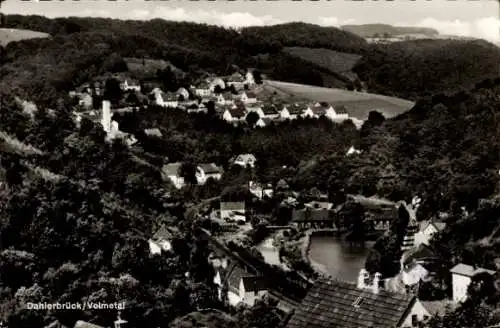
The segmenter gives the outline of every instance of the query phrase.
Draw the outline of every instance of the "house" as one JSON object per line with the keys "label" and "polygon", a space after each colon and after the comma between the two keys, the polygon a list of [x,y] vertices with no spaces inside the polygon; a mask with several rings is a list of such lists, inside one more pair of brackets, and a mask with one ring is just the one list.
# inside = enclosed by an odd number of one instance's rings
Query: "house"
{"label": "house", "polygon": [[216,100],[217,98],[217,103],[220,105],[230,105],[234,104],[233,94],[232,96],[232,94],[228,92],[224,92],[224,93],[217,95]]}
{"label": "house", "polygon": [[276,185],[276,188],[275,188],[277,191],[280,190],[282,191],[287,190],[290,188],[288,184],[284,179],[280,179]]}
{"label": "house", "polygon": [[262,118],[267,118],[276,119],[280,116],[280,112],[277,106],[270,104],[266,104],[262,106],[258,112],[259,116]]}
{"label": "house", "polygon": [[232,160],[232,161],[234,165],[238,165],[244,167],[248,167],[248,166],[253,168],[255,165],[256,161],[257,161],[255,156],[252,154],[241,154]]}
{"label": "house", "polygon": [[263,118],[261,117],[255,124],[256,127],[262,128],[272,123],[272,119],[268,118]]}
{"label": "house", "polygon": [[237,72],[236,72],[227,78],[227,87],[234,86],[238,91],[238,89],[242,89],[246,80],[244,76],[241,74]]}
{"label": "house", "polygon": [[210,85],[208,82],[204,81],[203,81],[197,85],[194,90],[194,94],[197,96],[202,97],[208,97],[212,94],[212,90],[210,89]]}
{"label": "house", "polygon": [[156,105],[164,107],[177,108],[179,105],[178,97],[177,94],[169,92],[167,93],[164,92],[159,89],[154,89],[152,92],[154,96],[155,102]]}
{"label": "house", "polygon": [[197,182],[201,185],[205,184],[208,179],[220,180],[222,176],[223,170],[218,166],[213,163],[209,163],[207,164],[201,164],[197,166],[196,175]]}
{"label": "house", "polygon": [[139,81],[129,78],[125,78],[120,84],[120,86],[123,91],[127,91],[131,90],[139,92],[141,91],[141,87]]}
{"label": "house", "polygon": [[152,137],[156,137],[161,138],[163,136],[161,132],[158,128],[151,128],[149,129],[145,129],[144,132],[147,136]]}
{"label": "house", "polygon": [[318,107],[311,106],[309,105],[305,105],[305,109],[303,110],[301,114],[297,114],[303,118],[317,118],[320,116],[318,115],[317,115],[313,109],[321,109]]}
{"label": "house", "polygon": [[334,221],[333,216],[333,212],[326,209],[318,208],[313,208],[307,207],[303,209],[294,209],[292,213],[292,223],[301,229],[311,228],[315,229],[332,228]]}
{"label": "house", "polygon": [[249,87],[251,87],[255,85],[255,81],[253,73],[251,71],[247,71],[247,73],[245,75],[245,80],[244,84],[248,86]]}
{"label": "house", "polygon": [[164,165],[162,168],[162,176],[165,180],[168,179],[172,182],[175,187],[175,188],[180,189],[185,185],[185,179],[180,174],[180,169],[182,165],[181,163],[171,163]]}
{"label": "house", "polygon": [[150,249],[150,253],[154,255],[156,254],[160,254],[163,252],[167,252],[172,250],[172,244],[173,234],[167,228],[163,226],[153,235],[153,237],[148,240],[149,245]]}
{"label": "house", "polygon": [[446,223],[440,222],[431,221],[429,222],[425,222],[421,227],[419,231],[415,234],[414,238],[415,246],[418,246],[422,244],[428,245],[433,236],[438,232],[442,231],[446,228]]}
{"label": "house", "polygon": [[350,328],[371,327],[375,328],[404,327],[415,327],[418,323],[430,317],[428,312],[414,295],[406,294],[390,293],[380,287],[380,274],[376,273],[371,283],[366,282],[370,277],[363,268],[359,275],[357,284],[338,280],[320,278],[315,283],[294,313],[287,324],[286,328],[307,328],[311,327],[324,328]]}
{"label": "house", "polygon": [[257,97],[255,93],[250,91],[246,91],[248,92],[243,92],[240,97],[240,100],[246,104],[252,104],[257,102]]}
{"label": "house", "polygon": [[350,118],[349,117],[349,116],[346,109],[344,105],[340,105],[333,107],[331,106],[326,110],[325,115],[328,118],[333,121],[342,121]]}
{"label": "house", "polygon": [[256,182],[250,181],[249,184],[249,189],[250,193],[251,193],[260,199],[263,199],[264,197],[271,198],[273,195],[273,189],[271,184],[264,185]]}
{"label": "house", "polygon": [[180,87],[176,92],[177,98],[182,97],[182,100],[185,101],[189,100],[189,92],[186,88]]}
{"label": "house", "polygon": [[296,103],[289,106],[286,106],[281,110],[280,114],[280,118],[283,119],[288,119],[292,120],[297,118],[298,116],[302,116],[305,111],[306,111],[308,107],[304,104],[300,103]]}
{"label": "house", "polygon": [[354,146],[351,146],[346,153],[346,156],[357,155],[361,153],[361,151],[354,148]]}
{"label": "house", "polygon": [[452,292],[453,296],[452,298],[454,302],[459,303],[463,302],[467,298],[468,294],[468,288],[474,276],[481,273],[487,273],[491,275],[495,275],[495,271],[482,268],[479,268],[461,263],[454,266],[450,271],[452,278]]}
{"label": "house", "polygon": [[249,306],[253,306],[256,300],[265,296],[268,292],[267,284],[265,278],[261,276],[257,276],[250,274],[235,264],[234,264],[225,270],[218,270],[214,278],[214,282],[218,287],[218,294],[220,301],[227,297],[228,302],[232,306],[236,306],[240,304],[245,304]]}
{"label": "house", "polygon": [[245,204],[245,202],[220,202],[220,217],[222,220],[241,221],[246,221]]}
{"label": "house", "polygon": [[222,79],[218,77],[214,77],[216,78],[209,79],[208,82],[210,86],[211,87],[209,87],[212,94],[215,90],[218,85],[223,91],[226,87],[226,84],[223,79]]}
{"label": "house", "polygon": [[401,278],[405,286],[413,286],[417,284],[421,281],[428,281],[430,278],[430,270],[426,268],[426,264],[420,263],[415,262],[407,266],[403,269]]}
{"label": "house", "polygon": [[223,114],[222,118],[227,122],[238,122],[243,121],[246,117],[246,110],[240,107],[232,107],[230,108],[226,108]]}

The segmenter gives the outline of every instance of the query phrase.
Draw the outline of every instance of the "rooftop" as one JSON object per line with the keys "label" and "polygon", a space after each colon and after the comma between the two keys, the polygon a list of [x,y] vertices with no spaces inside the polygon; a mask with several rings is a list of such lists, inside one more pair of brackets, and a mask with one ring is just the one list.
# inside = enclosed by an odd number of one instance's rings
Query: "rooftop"
{"label": "rooftop", "polygon": [[476,268],[470,265],[465,265],[467,264],[460,263],[453,267],[450,271],[453,274],[457,274],[465,276],[472,277],[478,274],[483,273],[488,273],[492,275],[495,274],[495,271],[482,268]]}
{"label": "rooftop", "polygon": [[222,169],[215,164],[213,163],[206,163],[198,165],[198,168],[202,170],[206,174],[213,174],[222,173]]}
{"label": "rooftop", "polygon": [[325,209],[317,209],[305,208],[307,209],[295,210],[293,211],[292,216],[292,221],[296,222],[313,221],[332,221],[333,219],[329,210]]}
{"label": "rooftop", "polygon": [[415,297],[410,295],[392,293],[382,290],[377,294],[365,289],[358,289],[356,284],[352,283],[329,279],[319,279],[308,293],[288,323],[287,328],[358,328],[367,327],[381,328],[396,327],[404,317],[407,311],[414,303]]}
{"label": "rooftop", "polygon": [[162,171],[168,176],[176,176],[179,174],[179,170],[182,164],[180,163],[171,163],[167,164],[162,167]]}
{"label": "rooftop", "polygon": [[266,290],[267,288],[267,281],[264,277],[260,276],[244,276],[246,277],[242,277],[244,287],[246,292],[253,291],[257,291]]}
{"label": "rooftop", "polygon": [[245,202],[222,202],[221,201],[220,206],[221,211],[245,211]]}

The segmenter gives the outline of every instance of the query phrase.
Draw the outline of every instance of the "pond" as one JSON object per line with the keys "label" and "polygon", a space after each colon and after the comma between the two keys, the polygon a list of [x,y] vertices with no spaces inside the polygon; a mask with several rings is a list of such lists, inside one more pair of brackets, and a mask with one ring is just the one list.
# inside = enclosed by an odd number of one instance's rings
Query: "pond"
{"label": "pond", "polygon": [[309,253],[309,258],[319,264],[325,267],[326,271],[336,278],[348,281],[356,282],[360,269],[363,268],[370,249],[373,245],[373,242],[366,242],[365,247],[353,246],[351,248],[350,244],[341,240],[335,236],[312,236]]}

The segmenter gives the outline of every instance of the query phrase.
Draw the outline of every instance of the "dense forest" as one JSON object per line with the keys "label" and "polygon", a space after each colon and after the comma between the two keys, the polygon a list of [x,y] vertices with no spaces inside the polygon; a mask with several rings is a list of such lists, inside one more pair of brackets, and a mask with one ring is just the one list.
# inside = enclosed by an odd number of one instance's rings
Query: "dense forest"
{"label": "dense forest", "polygon": [[[369,44],[362,38],[344,30],[302,23],[292,23],[263,27],[252,27],[236,30],[202,24],[183,22],[173,22],[157,19],[149,21],[128,21],[99,18],[61,18],[51,19],[39,16],[6,15],[4,27],[19,28],[49,33],[53,38],[27,40],[9,43],[4,49],[0,49],[0,87],[40,98],[35,100],[54,103],[55,93],[65,92],[75,84],[86,80],[91,75],[104,69],[100,65],[101,59],[114,54],[124,57],[149,58],[166,60],[187,73],[204,71],[230,75],[236,65],[241,68],[257,68],[273,79],[331,87],[349,87],[338,75],[338,71],[323,66],[325,49],[361,56],[361,61],[353,69],[370,92],[397,96],[414,100],[425,95],[445,91],[458,91],[469,88],[484,79],[497,77],[500,58],[500,49],[484,41],[428,40],[400,42],[388,45]],[[287,47],[310,48],[308,58],[319,58],[320,62],[305,59],[285,51]]]}

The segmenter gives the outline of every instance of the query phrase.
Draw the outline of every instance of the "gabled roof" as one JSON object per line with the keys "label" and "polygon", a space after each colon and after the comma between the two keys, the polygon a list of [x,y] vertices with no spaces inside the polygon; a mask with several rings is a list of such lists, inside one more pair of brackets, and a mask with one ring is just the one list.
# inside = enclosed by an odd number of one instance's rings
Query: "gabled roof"
{"label": "gabled roof", "polygon": [[227,281],[230,287],[236,288],[237,289],[239,288],[239,284],[242,278],[248,276],[253,276],[237,265],[233,265],[227,277]]}
{"label": "gabled roof", "polygon": [[279,112],[279,108],[272,104],[265,104],[265,105],[261,107],[261,109],[265,116],[266,115],[271,115],[276,114]]}
{"label": "gabled roof", "polygon": [[382,328],[397,327],[415,301],[415,297],[411,295],[395,294],[382,290],[375,294],[368,290],[362,290],[357,288],[356,284],[330,279],[319,279],[305,297],[288,323],[287,328]]}
{"label": "gabled roof", "polygon": [[248,98],[252,99],[256,99],[257,97],[255,93],[251,91],[247,91],[246,94]]}
{"label": "gabled roof", "polygon": [[238,118],[242,118],[246,115],[246,111],[244,108],[240,107],[233,107],[235,108],[231,108],[227,109],[231,115],[233,117]]}
{"label": "gabled roof", "polygon": [[245,276],[247,277],[242,277],[244,287],[246,292],[255,291],[259,291],[266,290],[267,288],[267,281],[264,277],[260,276]]}
{"label": "gabled roof", "polygon": [[153,136],[162,137],[162,135],[161,131],[157,128],[149,128],[151,129],[146,129],[145,128],[144,133],[149,136]]}
{"label": "gabled roof", "polygon": [[300,103],[297,103],[287,106],[286,107],[289,113],[292,114],[301,114],[307,109],[307,105]]}
{"label": "gabled roof", "polygon": [[289,186],[288,184],[284,179],[280,179],[276,186],[276,188],[286,189],[290,187]]}
{"label": "gabled roof", "polygon": [[235,161],[239,161],[242,162],[247,163],[251,161],[255,161],[256,159],[256,157],[252,154],[248,154],[242,154],[238,155],[235,159]]}
{"label": "gabled roof", "polygon": [[446,223],[442,222],[436,222],[430,221],[423,225],[421,231],[423,231],[429,227],[431,225],[433,225],[436,229],[437,231],[441,231],[445,229],[446,227]]}
{"label": "gabled roof", "polygon": [[408,264],[415,262],[432,261],[437,259],[437,258],[435,254],[429,247],[424,244],[420,244],[418,248],[412,249],[408,251],[403,254],[403,262],[405,265]]}
{"label": "gabled roof", "polygon": [[162,171],[168,176],[178,176],[180,167],[181,167],[182,163],[170,163],[168,164],[167,164],[162,167]]}
{"label": "gabled roof", "polygon": [[221,202],[220,205],[220,210],[223,211],[245,211],[245,202]]}
{"label": "gabled roof", "polygon": [[245,77],[241,74],[237,72],[235,73],[232,74],[232,75],[228,77],[227,81],[230,82],[243,82],[245,81]]}
{"label": "gabled roof", "polygon": [[334,111],[335,109],[336,114],[348,114],[346,107],[343,105],[336,105],[338,106],[334,106]]}
{"label": "gabled roof", "polygon": [[213,174],[222,173],[222,169],[215,164],[213,163],[204,163],[197,166],[206,174]]}
{"label": "gabled roof", "polygon": [[453,274],[457,274],[469,277],[472,277],[478,274],[483,273],[488,273],[492,275],[495,274],[495,271],[482,268],[474,268],[473,266],[460,263],[453,267],[450,271]]}
{"label": "gabled roof", "polygon": [[164,226],[162,226],[154,233],[153,238],[155,240],[170,240],[173,236],[172,232],[166,227]]}

